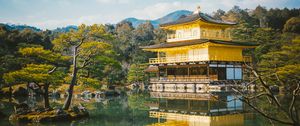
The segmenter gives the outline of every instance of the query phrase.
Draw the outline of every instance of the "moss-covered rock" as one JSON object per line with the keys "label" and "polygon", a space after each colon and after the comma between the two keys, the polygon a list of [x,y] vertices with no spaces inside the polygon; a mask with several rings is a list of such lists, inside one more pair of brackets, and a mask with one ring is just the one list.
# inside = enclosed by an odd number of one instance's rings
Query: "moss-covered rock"
{"label": "moss-covered rock", "polygon": [[0,118],[3,118],[7,116],[4,114],[4,113],[0,111]]}
{"label": "moss-covered rock", "polygon": [[13,96],[28,96],[28,91],[23,87],[19,87],[15,89],[12,91]]}
{"label": "moss-covered rock", "polygon": [[55,110],[51,110],[40,112],[35,112],[33,111],[26,114],[12,114],[9,118],[10,122],[13,123],[17,123],[21,122],[30,123],[49,122],[65,121],[72,120],[89,117],[89,113],[84,109],[85,110],[77,109],[79,110],[75,112],[72,110],[67,110],[57,109],[53,109]]}
{"label": "moss-covered rock", "polygon": [[0,97],[6,97],[11,95],[10,90],[9,92],[8,88],[4,89],[1,89],[0,92]]}

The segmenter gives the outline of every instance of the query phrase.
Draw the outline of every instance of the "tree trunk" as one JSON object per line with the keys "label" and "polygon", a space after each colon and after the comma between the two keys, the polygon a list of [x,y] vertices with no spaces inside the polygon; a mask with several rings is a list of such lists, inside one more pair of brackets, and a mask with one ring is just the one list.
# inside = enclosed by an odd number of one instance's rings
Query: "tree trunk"
{"label": "tree trunk", "polygon": [[63,107],[64,110],[68,110],[71,104],[73,92],[73,89],[76,84],[77,76],[77,55],[76,57],[77,53],[77,47],[74,47],[73,58],[73,65],[72,78],[71,83],[67,92],[68,94],[67,99],[66,99],[64,104]]}
{"label": "tree trunk", "polygon": [[12,97],[12,90],[13,92],[12,86],[13,85],[9,84],[9,97]]}
{"label": "tree trunk", "polygon": [[48,92],[49,94],[48,88],[49,90],[49,84],[47,84],[49,83],[45,84],[44,89],[44,108],[50,108],[49,101],[49,96]]}

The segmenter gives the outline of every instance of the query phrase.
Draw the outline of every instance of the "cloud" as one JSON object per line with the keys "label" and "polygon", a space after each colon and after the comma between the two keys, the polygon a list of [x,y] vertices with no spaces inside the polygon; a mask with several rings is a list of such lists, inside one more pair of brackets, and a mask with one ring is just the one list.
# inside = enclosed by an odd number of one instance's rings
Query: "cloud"
{"label": "cloud", "polygon": [[132,0],[96,0],[96,2],[103,4],[125,4],[130,2]]}
{"label": "cloud", "polygon": [[209,13],[215,11],[220,8],[221,9],[226,10],[226,11],[230,9],[235,5],[239,6],[239,7],[244,9],[246,8],[251,9],[255,9],[255,7],[259,5],[264,6],[268,8],[270,8],[283,7],[288,1],[292,1],[290,0],[208,0],[202,0],[204,1],[200,1],[200,4],[204,6],[205,10]]}
{"label": "cloud", "polygon": [[166,15],[167,14],[174,11],[179,10],[188,10],[193,11],[195,10],[197,6],[201,6],[201,11],[205,13],[211,13],[219,9],[222,9],[226,11],[230,9],[235,5],[237,5],[244,9],[244,8],[248,8],[253,9],[257,6],[260,5],[268,7],[268,8],[281,7],[289,0],[237,0],[201,0],[199,1],[183,1],[163,2],[157,3],[133,10],[131,13],[131,17],[135,17],[141,19],[156,19]]}
{"label": "cloud", "polygon": [[24,24],[35,26],[44,29],[52,29],[69,25],[78,25],[82,23],[89,24],[98,23],[116,23],[128,17],[135,17],[141,19],[156,19],[166,15],[171,12],[178,10],[187,10],[194,11],[199,4],[201,7],[201,11],[205,13],[211,13],[219,9],[225,10],[226,11],[230,9],[235,5],[237,5],[244,9],[245,8],[254,9],[258,5],[266,6],[267,8],[299,7],[300,3],[296,2],[299,0],[154,0],[90,0],[86,1],[74,0],[29,0],[25,2],[24,0],[14,0],[7,2],[3,2],[0,0],[0,4],[4,6],[0,10],[0,22]]}
{"label": "cloud", "polygon": [[[96,14],[98,15],[91,15],[76,17],[72,18],[60,19],[46,19],[41,21],[37,21],[33,22],[30,21],[22,22],[28,25],[37,27],[43,29],[54,29],[58,27],[64,27],[70,25],[75,25],[86,24],[88,25],[97,24],[116,23],[126,18],[127,17],[125,17],[121,15],[117,16],[106,15],[100,14]],[[19,22],[11,21],[9,22],[12,22],[20,24]],[[1,23],[1,19],[0,21]]]}
{"label": "cloud", "polygon": [[144,19],[155,19],[163,16],[171,12],[178,10],[186,9],[189,10],[193,8],[196,8],[196,4],[190,3],[185,3],[176,1],[174,2],[168,3],[164,2],[160,3],[157,3],[153,5],[150,5],[146,7],[136,9],[131,12],[131,15],[134,17]]}

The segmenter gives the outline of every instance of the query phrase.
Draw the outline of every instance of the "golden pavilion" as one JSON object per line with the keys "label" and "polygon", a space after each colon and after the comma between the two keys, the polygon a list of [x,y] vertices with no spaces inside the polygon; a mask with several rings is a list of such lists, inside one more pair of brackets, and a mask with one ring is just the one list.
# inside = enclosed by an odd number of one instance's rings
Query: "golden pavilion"
{"label": "golden pavilion", "polygon": [[219,20],[217,20],[208,15],[200,12],[199,8],[192,14],[178,19],[178,20],[160,25],[161,28],[167,30],[167,41],[164,43],[142,47],[146,51],[156,52],[158,57],[149,59],[149,66],[146,71],[154,73],[155,77],[151,78],[149,88],[151,91],[168,92],[174,92],[191,93],[213,91],[228,90],[233,86],[237,86],[236,83],[238,81],[242,82],[248,75],[244,74],[245,63],[252,63],[252,57],[243,55],[243,50],[254,48],[258,45],[250,42],[241,42],[232,40],[231,35],[231,30],[236,24],[236,23]]}

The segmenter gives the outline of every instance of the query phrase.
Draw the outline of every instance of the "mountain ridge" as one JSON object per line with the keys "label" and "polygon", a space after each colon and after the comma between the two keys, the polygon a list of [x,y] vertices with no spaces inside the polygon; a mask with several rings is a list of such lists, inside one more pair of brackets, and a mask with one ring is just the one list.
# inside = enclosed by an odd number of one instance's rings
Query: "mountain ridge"
{"label": "mountain ridge", "polygon": [[132,23],[133,27],[137,27],[139,25],[148,21],[150,21],[152,25],[156,28],[161,24],[177,20],[178,19],[182,16],[184,15],[185,16],[192,14],[192,12],[187,10],[178,10],[173,12],[172,12],[164,16],[154,20],[148,20],[138,19],[133,17],[127,18],[121,21],[121,22],[123,21],[127,21]]}
{"label": "mountain ridge", "polygon": [[[184,10],[176,10],[178,11],[174,11],[162,17],[152,20],[136,19],[138,18],[131,17],[124,19],[121,21],[119,22],[126,21],[131,22],[134,28],[135,26],[135,29],[139,25],[148,21],[156,28],[160,27],[159,26],[159,24],[165,23],[177,20],[178,19],[182,16],[184,15],[185,16],[192,14],[192,11]],[[43,31],[43,30],[37,27],[27,25],[23,25],[4,23],[0,23],[0,27],[2,25],[11,30],[19,30],[30,29],[34,31]],[[56,32],[67,32],[71,30],[72,29],[76,30],[77,28],[77,26],[73,25],[68,25],[64,27],[58,27],[54,29],[53,29],[49,31]]]}

